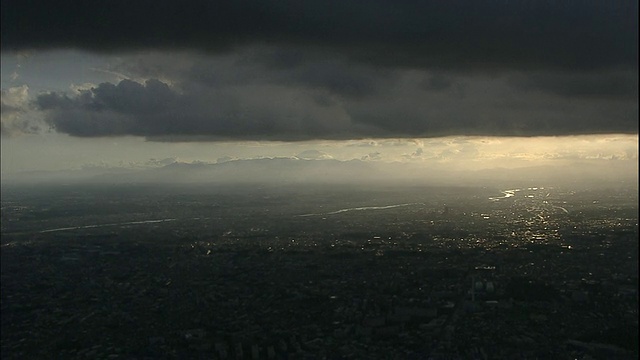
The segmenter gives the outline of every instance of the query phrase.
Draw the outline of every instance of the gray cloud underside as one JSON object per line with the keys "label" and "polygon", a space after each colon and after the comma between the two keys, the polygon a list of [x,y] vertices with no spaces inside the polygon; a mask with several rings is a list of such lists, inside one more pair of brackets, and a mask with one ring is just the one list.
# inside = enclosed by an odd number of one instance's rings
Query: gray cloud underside
{"label": "gray cloud underside", "polygon": [[63,133],[83,137],[136,135],[159,141],[360,139],[365,138],[423,137],[454,135],[490,135],[521,136],[620,133],[638,133],[637,1],[404,1],[378,0],[362,2],[334,1],[134,1],[114,0],[104,4],[79,0],[57,2],[10,0],[2,1],[1,50],[76,48],[117,55],[123,59],[108,69],[134,80],[100,84],[93,89],[70,95],[60,92],[39,95],[35,101],[50,126]]}
{"label": "gray cloud underside", "polygon": [[[530,74],[518,73],[496,77],[488,76],[469,77],[420,71],[391,71],[359,66],[347,72],[338,69],[346,64],[332,64],[323,76],[310,76],[306,69],[317,65],[303,65],[286,70],[266,70],[260,66],[212,64],[208,67],[202,63],[191,66],[181,66],[182,71],[172,70],[172,86],[153,77],[143,83],[125,79],[117,84],[104,83],[73,96],[62,93],[40,94],[36,100],[37,108],[44,111],[46,121],[59,132],[85,137],[135,135],[158,141],[263,140],[357,139],[363,138],[426,137],[454,135],[486,135],[523,136],[607,133],[638,133],[638,105],[634,97],[633,72],[618,76],[619,80],[627,85],[623,89],[603,87],[604,91],[572,86],[575,82],[593,85],[611,81],[612,73],[571,73],[555,78],[550,74]],[[167,76],[168,69],[161,66],[163,75]],[[146,75],[153,75],[155,71],[147,70]]]}
{"label": "gray cloud underside", "polygon": [[192,137],[192,140],[231,139],[304,140],[316,138],[350,138],[357,135],[363,126],[348,124],[348,117],[340,107],[330,107],[316,101],[315,96],[296,93],[296,89],[274,85],[251,85],[216,88],[196,86],[187,92],[178,93],[159,80],[151,79],[142,84],[129,80],[124,80],[117,84],[104,83],[75,97],[54,93],[40,95],[36,100],[38,108],[47,112],[46,120],[58,131],[77,136],[102,136],[135,135],[158,139],[180,139],[184,136]]}
{"label": "gray cloud underside", "polygon": [[[2,0],[1,45],[3,50],[58,48],[75,48],[106,52],[145,49],[191,49],[225,53],[238,46],[259,43],[281,46],[297,45],[318,49],[326,53],[342,54],[353,60],[376,65],[464,69],[483,68],[529,69],[534,68],[576,68],[589,69],[621,66],[637,68],[638,3],[634,0],[618,1],[435,1],[398,1],[394,0],[360,1],[325,0],[311,1],[273,1],[239,0],[235,1],[115,0],[106,3],[82,0],[55,1],[37,0]],[[276,59],[281,65],[285,59]]]}

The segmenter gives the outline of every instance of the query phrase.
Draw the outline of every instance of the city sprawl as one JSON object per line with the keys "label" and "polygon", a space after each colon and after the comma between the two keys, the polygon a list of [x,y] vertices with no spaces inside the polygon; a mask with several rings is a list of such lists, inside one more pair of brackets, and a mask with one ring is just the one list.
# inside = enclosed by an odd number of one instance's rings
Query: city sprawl
{"label": "city sprawl", "polygon": [[3,189],[2,204],[1,301],[2,359],[50,358],[79,359],[517,359],[632,359],[638,358],[638,188],[581,189],[546,187],[373,187],[305,185],[259,186],[145,186],[124,184],[34,187],[13,186]]}

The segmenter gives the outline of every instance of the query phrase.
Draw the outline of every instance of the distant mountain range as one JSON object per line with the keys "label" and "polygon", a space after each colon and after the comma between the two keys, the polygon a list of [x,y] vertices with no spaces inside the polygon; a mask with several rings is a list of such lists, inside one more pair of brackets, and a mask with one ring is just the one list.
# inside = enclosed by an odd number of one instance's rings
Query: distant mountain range
{"label": "distant mountain range", "polygon": [[137,169],[118,167],[90,167],[76,170],[27,172],[12,174],[3,174],[2,182],[6,184],[71,183],[205,183],[246,184],[257,183],[278,183],[282,184],[319,183],[391,184],[396,183],[442,185],[505,186],[510,184],[517,185],[546,186],[580,184],[616,185],[625,183],[637,185],[637,166],[630,170],[628,164],[613,161],[609,162],[600,162],[598,167],[591,164],[577,164],[573,166],[538,166],[514,169],[499,168],[480,170],[450,170],[444,165],[433,165],[427,166],[417,163],[391,163],[356,160],[343,161],[331,159],[308,160],[296,158],[262,158],[256,159],[233,160],[213,164],[175,162],[158,168]]}

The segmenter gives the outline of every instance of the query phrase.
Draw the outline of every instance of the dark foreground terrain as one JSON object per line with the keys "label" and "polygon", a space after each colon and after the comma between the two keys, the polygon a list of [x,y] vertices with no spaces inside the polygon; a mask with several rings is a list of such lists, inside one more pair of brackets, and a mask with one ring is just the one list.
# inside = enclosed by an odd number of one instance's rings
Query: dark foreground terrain
{"label": "dark foreground terrain", "polygon": [[421,187],[363,189],[345,186],[233,187],[95,186],[15,187],[2,189],[1,309],[1,358],[6,359],[54,358],[67,359],[317,359],[363,358],[406,359],[636,359],[638,355],[638,189],[581,190],[527,187],[509,189]]}

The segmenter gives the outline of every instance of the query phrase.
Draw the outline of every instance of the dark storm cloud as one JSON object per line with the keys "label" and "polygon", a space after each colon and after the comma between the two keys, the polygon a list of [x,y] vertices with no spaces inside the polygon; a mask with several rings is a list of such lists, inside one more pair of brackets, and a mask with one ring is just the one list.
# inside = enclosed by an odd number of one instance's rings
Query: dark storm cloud
{"label": "dark storm cloud", "polygon": [[166,1],[62,1],[8,0],[2,2],[2,50],[77,48],[110,55],[106,71],[132,79],[103,84],[71,96],[58,91],[39,95],[35,101],[48,124],[60,132],[83,137],[135,135],[158,141],[355,139],[463,135],[530,136],[611,133],[638,133],[637,1],[398,1],[386,0],[362,1]]}
{"label": "dark storm cloud", "polygon": [[329,92],[341,95],[353,97],[360,97],[370,95],[377,93],[381,78],[387,76],[384,71],[372,69],[366,69],[362,67],[349,67],[342,63],[336,62],[314,62],[301,67],[284,78],[283,80],[294,84],[301,84],[305,86],[315,87],[327,89]]}
{"label": "dark storm cloud", "polygon": [[[261,62],[264,58],[258,56],[250,60],[242,59],[236,62],[229,68],[223,69],[206,60],[195,63],[187,71],[180,75],[183,82],[201,83],[205,86],[215,87],[261,83],[288,86],[300,86],[325,90],[329,93],[350,98],[359,98],[374,95],[381,92],[383,86],[387,87],[392,85],[393,79],[393,71],[389,69],[360,64],[356,64],[340,59],[323,57],[319,59],[306,59],[288,67],[274,67],[269,63]],[[146,72],[147,76],[157,76],[158,72]],[[318,101],[326,101],[326,98]]]}
{"label": "dark storm cloud", "polygon": [[[552,94],[538,93],[527,94],[515,91],[507,79],[467,79],[464,85],[473,96],[460,97],[456,93],[419,91],[421,82],[400,83],[392,91],[359,98],[336,97],[324,89],[263,83],[215,87],[191,84],[179,90],[152,78],[143,84],[130,80],[123,80],[117,84],[105,83],[74,96],[57,93],[40,94],[35,103],[44,114],[45,121],[57,131],[83,137],[130,135],[144,136],[155,141],[266,140],[352,139],[410,137],[429,137],[453,135],[488,135],[511,136],[560,135],[599,133],[637,133],[638,103],[633,100],[577,98],[569,103]],[[318,97],[327,97],[332,101],[318,101]]]}
{"label": "dark storm cloud", "polygon": [[168,123],[168,119],[177,117],[175,111],[180,111],[185,104],[181,103],[180,96],[173,91],[165,84],[155,79],[151,79],[142,84],[129,80],[124,80],[116,85],[109,83],[104,83],[90,90],[82,91],[79,96],[71,98],[66,95],[57,93],[51,93],[39,95],[36,100],[36,104],[40,110],[49,111],[50,116],[47,121],[59,131],[78,136],[102,136],[136,134],[152,134],[157,131],[169,131],[175,123]]}
{"label": "dark storm cloud", "polygon": [[534,90],[546,92],[569,98],[583,97],[600,98],[637,99],[638,95],[638,79],[637,72],[631,71],[587,72],[566,72],[537,72],[513,76],[510,81],[513,86],[522,90],[529,91]]}
{"label": "dark storm cloud", "polygon": [[440,91],[448,89],[452,86],[453,82],[451,79],[441,74],[436,74],[431,76],[422,83],[422,86],[425,90]]}
{"label": "dark storm cloud", "polygon": [[[60,1],[30,0],[8,0],[2,2],[1,49],[60,48],[75,48],[104,51],[158,48],[169,49],[193,49],[220,52],[228,51],[236,46],[260,42],[278,45],[305,45],[327,52],[339,53],[361,62],[392,66],[466,68],[597,68],[613,66],[637,67],[637,1],[473,1],[402,1],[388,0],[366,1],[321,0],[315,1],[265,1],[249,0],[225,1],[129,0],[97,1],[75,0]],[[275,64],[296,64],[301,54],[291,53],[274,60]]]}
{"label": "dark storm cloud", "polygon": [[36,105],[45,115],[45,121],[57,131],[83,137],[130,135],[144,136],[156,140],[166,141],[244,139],[301,140],[318,137],[337,138],[348,138],[357,134],[363,126],[351,126],[342,109],[315,104],[314,96],[302,96],[294,90],[279,86],[250,85],[220,89],[216,88],[192,87],[185,91],[178,92],[159,80],[151,79],[142,84],[131,80],[122,80],[117,84],[105,83],[72,97],[54,92],[39,95],[35,101]]}

